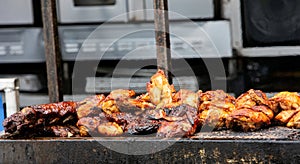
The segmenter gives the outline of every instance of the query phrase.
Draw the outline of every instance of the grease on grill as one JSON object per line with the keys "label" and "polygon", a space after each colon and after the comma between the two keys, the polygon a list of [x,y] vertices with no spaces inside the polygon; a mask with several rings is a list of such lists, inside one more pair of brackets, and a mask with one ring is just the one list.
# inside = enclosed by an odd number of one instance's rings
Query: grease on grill
{"label": "grease on grill", "polygon": [[231,130],[227,130],[208,132],[201,132],[197,133],[190,137],[191,139],[198,140],[236,140],[240,139],[247,140],[300,140],[300,129],[293,129],[285,127],[275,126],[276,127],[271,127],[267,129],[262,129],[257,131],[244,133],[245,132],[236,132]]}

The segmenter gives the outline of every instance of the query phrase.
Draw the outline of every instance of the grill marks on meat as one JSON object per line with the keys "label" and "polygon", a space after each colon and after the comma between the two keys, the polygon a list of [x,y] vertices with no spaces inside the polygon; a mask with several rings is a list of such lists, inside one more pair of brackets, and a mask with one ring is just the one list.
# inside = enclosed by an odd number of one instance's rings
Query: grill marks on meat
{"label": "grill marks on meat", "polygon": [[215,129],[223,129],[226,125],[226,120],[231,113],[235,110],[235,98],[221,90],[218,90],[214,91],[208,91],[204,93],[200,92],[198,92],[201,100],[201,104],[199,107],[199,118],[202,125],[204,125],[212,127]]}
{"label": "grill marks on meat", "polygon": [[297,92],[280,92],[270,99],[271,102],[276,113],[278,113],[275,117],[274,121],[279,124],[281,125],[285,125],[288,127],[293,128],[300,128],[300,112],[299,114],[300,108],[300,98]]}
{"label": "grill marks on meat", "polygon": [[[10,133],[10,137],[16,138],[25,137],[34,137],[45,136],[50,131],[54,136],[58,135],[59,136],[66,136],[63,134],[58,132],[54,129],[63,129],[60,127],[64,126],[68,127],[70,125],[75,125],[77,121],[77,116],[76,111],[77,103],[69,101],[70,102],[63,102],[31,106],[23,108],[21,111],[14,114],[4,120],[3,124],[5,132]],[[69,132],[76,136],[76,130],[70,130]]]}
{"label": "grill marks on meat", "polygon": [[247,92],[243,94],[236,99],[236,110],[233,111],[229,116],[226,122],[227,127],[234,130],[241,130],[246,132],[249,131],[253,131],[270,125],[273,118],[274,117],[274,113],[272,109],[272,105],[265,94],[262,91],[258,90],[254,90],[252,89]]}

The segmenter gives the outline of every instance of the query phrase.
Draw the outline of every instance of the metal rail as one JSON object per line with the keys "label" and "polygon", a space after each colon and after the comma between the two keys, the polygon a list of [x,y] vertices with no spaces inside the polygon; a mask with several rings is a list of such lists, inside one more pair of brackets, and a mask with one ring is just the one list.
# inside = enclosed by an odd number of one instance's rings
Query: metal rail
{"label": "metal rail", "polygon": [[157,60],[157,64],[158,68],[163,70],[165,73],[170,83],[172,83],[171,71],[172,69],[171,59],[170,44],[169,28],[168,9],[168,1],[166,0],[154,0],[154,14],[155,32],[156,42]]}
{"label": "metal rail", "polygon": [[5,100],[6,104],[6,116],[8,117],[13,114],[19,111],[19,80],[16,78],[1,78],[0,81],[0,91],[4,91]]}
{"label": "metal rail", "polygon": [[52,102],[58,102],[63,100],[62,85],[62,64],[61,60],[62,60],[59,44],[58,34],[57,23],[56,4],[56,0],[42,0],[41,3],[42,7],[43,29],[44,34],[45,50],[46,59],[47,73],[48,87],[49,101]]}

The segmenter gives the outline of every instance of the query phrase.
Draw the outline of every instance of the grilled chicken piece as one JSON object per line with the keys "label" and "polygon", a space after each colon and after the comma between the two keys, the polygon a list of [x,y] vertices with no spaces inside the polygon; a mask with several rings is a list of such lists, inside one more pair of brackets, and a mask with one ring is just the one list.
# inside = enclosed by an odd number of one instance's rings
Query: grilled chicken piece
{"label": "grilled chicken piece", "polygon": [[119,89],[111,92],[105,99],[102,103],[101,107],[103,111],[107,114],[118,113],[116,112],[121,112],[120,110],[120,106],[125,105],[123,104],[129,100],[129,99],[135,95],[135,92],[132,90],[127,90]]}
{"label": "grilled chicken piece", "polygon": [[271,108],[272,106],[267,97],[263,92],[259,90],[254,90],[252,89],[239,96],[236,100],[236,110],[235,110],[231,113],[226,121],[226,126],[231,129],[239,131],[241,130],[246,132],[249,131],[253,131],[261,128],[270,125],[272,120],[274,116],[274,112]]}
{"label": "grilled chicken piece", "polygon": [[215,129],[221,129],[225,127],[226,125],[226,120],[229,115],[235,110],[235,98],[221,90],[218,90],[214,91],[208,91],[204,93],[200,92],[198,92],[201,100],[199,108],[199,118],[202,125],[206,125],[214,128]]}
{"label": "grilled chicken piece", "polygon": [[276,115],[274,120],[279,124],[284,125],[285,125],[288,127],[300,128],[300,98],[297,92],[280,92],[270,99],[271,102],[273,106],[273,108],[278,114]]}
{"label": "grilled chicken piece", "polygon": [[194,134],[199,124],[199,120],[197,116],[198,110],[198,109],[185,104],[179,106],[177,106],[173,108],[165,110],[165,113],[163,118],[161,118],[161,124],[158,130],[157,135],[159,137],[169,137],[167,138],[174,137],[186,137]]}
{"label": "grilled chicken piece", "polygon": [[78,119],[76,112],[77,102],[65,102],[53,103],[49,104],[35,105],[23,108],[21,111],[14,114],[6,118],[3,123],[4,128],[5,132],[9,133],[12,138],[16,138],[21,137],[25,138],[28,137],[35,137],[40,136],[44,134],[44,128],[51,126],[60,126],[75,125]]}
{"label": "grilled chicken piece", "polygon": [[98,95],[96,95],[89,97],[78,103],[78,106],[76,110],[77,110],[77,114],[79,119],[84,117],[95,116],[101,113],[102,111],[101,107],[103,100],[104,102],[105,96],[102,94]]}
{"label": "grilled chicken piece", "polygon": [[117,123],[113,122],[109,122],[109,121],[104,113],[102,113],[98,115],[100,116],[90,117],[84,117],[78,120],[77,125],[79,128],[80,132],[80,136],[84,137],[87,136],[117,136],[123,134],[123,129]]}
{"label": "grilled chicken piece", "polygon": [[157,73],[152,76],[150,80],[146,85],[147,92],[149,93],[150,101],[155,105],[157,109],[165,107],[168,104],[172,103],[172,95],[175,91],[174,86],[169,84],[169,83],[163,71],[162,70],[158,70]]}
{"label": "grilled chicken piece", "polygon": [[119,104],[119,108],[121,112],[130,113],[134,114],[135,115],[139,115],[143,113],[147,110],[155,109],[156,107],[155,105],[151,103],[149,99],[150,99],[148,94],[144,94],[132,99],[131,98],[129,99],[123,100],[123,102]]}
{"label": "grilled chicken piece", "polygon": [[100,114],[99,116],[91,117],[84,117],[79,119],[76,125],[79,127],[80,132],[80,136],[84,137],[87,136],[93,136],[97,135],[98,131],[97,129],[100,124],[108,122],[106,119],[104,114]]}
{"label": "grilled chicken piece", "polygon": [[117,123],[113,122],[106,122],[108,123],[103,123],[98,126],[98,132],[103,135],[108,136],[118,136],[123,134],[123,130],[122,129]]}
{"label": "grilled chicken piece", "polygon": [[199,106],[199,98],[198,94],[193,92],[193,91],[182,89],[180,90],[172,96],[172,104],[168,104],[168,106],[165,106],[169,108],[177,106],[184,104],[190,105],[191,106],[195,108],[198,108]]}
{"label": "grilled chicken piece", "polygon": [[132,106],[133,106],[142,110],[143,111],[147,109],[155,109],[155,105],[152,103],[151,103],[149,94],[147,93],[145,94],[143,94],[139,96],[134,99],[129,99],[128,103]]}

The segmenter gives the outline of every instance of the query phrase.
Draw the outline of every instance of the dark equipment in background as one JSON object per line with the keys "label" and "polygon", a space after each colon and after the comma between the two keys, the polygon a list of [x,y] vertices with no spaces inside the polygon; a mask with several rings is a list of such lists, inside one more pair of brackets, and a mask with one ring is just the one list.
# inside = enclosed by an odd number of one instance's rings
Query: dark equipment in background
{"label": "dark equipment in background", "polygon": [[241,2],[243,3],[243,11],[244,45],[245,47],[264,46],[282,46],[299,45],[300,39],[300,1],[296,0],[245,0]]}

